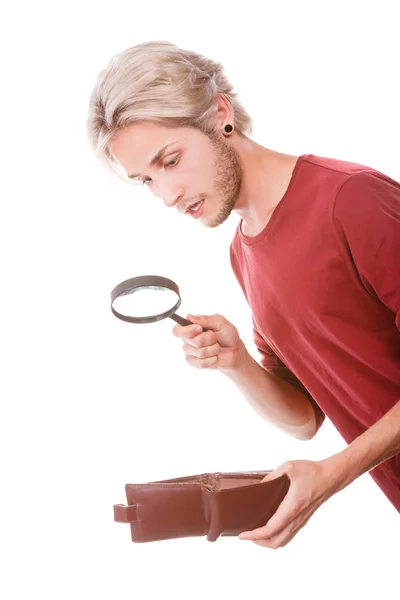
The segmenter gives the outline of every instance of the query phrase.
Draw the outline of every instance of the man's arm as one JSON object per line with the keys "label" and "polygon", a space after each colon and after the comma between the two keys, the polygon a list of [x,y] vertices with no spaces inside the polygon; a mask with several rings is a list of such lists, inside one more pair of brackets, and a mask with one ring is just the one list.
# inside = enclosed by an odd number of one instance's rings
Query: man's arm
{"label": "man's arm", "polygon": [[369,471],[384,461],[400,453],[400,399],[396,405],[371,427],[352,442],[349,446],[339,453],[325,460],[326,464],[331,465],[332,469],[336,469],[340,475],[339,479],[341,487],[337,490],[342,489],[362,474]]}
{"label": "man's arm", "polygon": [[[300,383],[292,376],[293,383],[284,379],[289,377],[289,371],[275,358],[276,362],[267,370],[253,359],[240,338],[236,327],[219,314],[207,316],[203,315],[186,315],[193,325],[184,326],[177,324],[173,329],[174,335],[184,341],[183,347],[187,360],[191,366],[202,369],[218,369],[231,379],[242,392],[250,404],[262,417],[297,439],[307,440],[313,437],[324,419],[324,415],[316,406],[314,402],[301,387]],[[270,372],[274,366],[278,376]]]}
{"label": "man's arm", "polygon": [[307,522],[320,505],[337,492],[343,489],[361,475],[400,452],[400,399],[392,409],[342,451],[321,461],[293,461],[285,463],[266,477],[264,481],[273,479],[285,473],[289,476],[291,483],[288,493],[275,514],[264,527],[240,534],[240,539],[252,540],[259,545],[272,548],[284,547]]}
{"label": "man's arm", "polygon": [[245,398],[258,414],[286,433],[300,440],[309,440],[315,435],[324,418],[323,412],[318,419],[316,409],[310,399],[293,385],[269,372],[254,360],[246,351],[247,357],[238,369],[222,371],[230,380],[234,382]]}

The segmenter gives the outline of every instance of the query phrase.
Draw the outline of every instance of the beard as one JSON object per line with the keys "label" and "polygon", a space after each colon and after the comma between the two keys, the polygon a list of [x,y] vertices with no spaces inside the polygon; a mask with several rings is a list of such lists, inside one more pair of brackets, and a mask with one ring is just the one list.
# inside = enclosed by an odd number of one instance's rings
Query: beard
{"label": "beard", "polygon": [[235,148],[225,140],[224,136],[215,132],[207,134],[213,147],[215,158],[214,162],[215,176],[213,196],[220,200],[220,204],[218,213],[211,221],[206,224],[209,227],[214,228],[222,224],[229,216],[233,210],[240,193],[242,181],[242,169],[239,155]]}

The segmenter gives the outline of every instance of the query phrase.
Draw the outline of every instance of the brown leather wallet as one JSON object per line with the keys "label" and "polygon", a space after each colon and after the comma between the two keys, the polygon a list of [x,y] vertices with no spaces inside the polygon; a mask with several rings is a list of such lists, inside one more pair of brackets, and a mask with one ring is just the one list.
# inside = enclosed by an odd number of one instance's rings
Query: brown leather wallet
{"label": "brown leather wallet", "polygon": [[127,505],[119,504],[114,505],[114,520],[118,522],[129,523],[133,542],[146,542],[177,538],[207,535],[207,541],[215,541],[221,536],[235,536],[244,531],[255,529],[266,524],[275,512],[288,491],[290,482],[285,474],[271,481],[260,482],[271,471],[256,471],[252,472],[210,473],[142,484],[126,484]]}

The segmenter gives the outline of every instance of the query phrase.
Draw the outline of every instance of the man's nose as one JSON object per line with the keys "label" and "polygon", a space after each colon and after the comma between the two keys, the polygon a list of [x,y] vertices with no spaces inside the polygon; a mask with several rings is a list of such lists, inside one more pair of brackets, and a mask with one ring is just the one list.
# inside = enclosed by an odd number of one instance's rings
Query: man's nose
{"label": "man's nose", "polygon": [[165,187],[160,191],[161,193],[161,197],[164,203],[167,207],[172,207],[176,205],[179,200],[182,196],[182,190],[177,188],[171,188]]}

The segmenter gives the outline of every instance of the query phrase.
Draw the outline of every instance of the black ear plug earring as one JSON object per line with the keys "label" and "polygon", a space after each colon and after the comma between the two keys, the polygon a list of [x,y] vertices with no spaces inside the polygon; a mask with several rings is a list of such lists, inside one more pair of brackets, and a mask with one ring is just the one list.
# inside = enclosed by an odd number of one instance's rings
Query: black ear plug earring
{"label": "black ear plug earring", "polygon": [[233,129],[232,125],[228,124],[227,124],[224,129],[224,131],[228,134],[230,134],[233,130]]}

